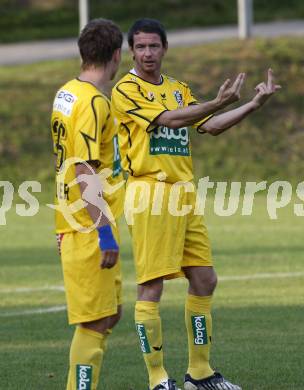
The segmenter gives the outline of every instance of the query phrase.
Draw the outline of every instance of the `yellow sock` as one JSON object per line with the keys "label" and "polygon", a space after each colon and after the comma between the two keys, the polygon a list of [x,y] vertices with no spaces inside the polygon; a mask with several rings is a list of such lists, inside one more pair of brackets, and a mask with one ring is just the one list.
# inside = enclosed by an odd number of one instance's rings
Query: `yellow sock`
{"label": "yellow sock", "polygon": [[67,386],[67,390],[95,390],[97,389],[102,361],[106,345],[106,335],[78,326],[77,325],[75,331],[70,350],[70,366]]}
{"label": "yellow sock", "polygon": [[212,328],[212,322],[210,310],[211,306],[211,296],[204,297],[191,295],[189,294],[186,301],[185,310],[185,319],[188,337],[189,362],[188,371],[192,378],[197,379],[202,379],[214,374],[214,370],[212,370],[209,364],[209,360],[211,344]]}
{"label": "yellow sock", "polygon": [[156,386],[163,380],[168,378],[167,372],[164,368],[163,363],[162,338],[161,321],[159,314],[159,303],[146,301],[137,301],[135,308],[135,317],[136,327],[139,337],[141,347],[148,372],[150,388],[152,389]]}

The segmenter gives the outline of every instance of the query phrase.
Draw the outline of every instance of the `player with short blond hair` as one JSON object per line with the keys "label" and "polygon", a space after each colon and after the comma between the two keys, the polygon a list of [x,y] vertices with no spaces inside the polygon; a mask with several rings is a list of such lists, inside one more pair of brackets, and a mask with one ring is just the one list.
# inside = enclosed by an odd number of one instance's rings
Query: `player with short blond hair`
{"label": "player with short blond hair", "polygon": [[[121,313],[121,278],[119,254],[119,236],[115,221],[121,214],[123,209],[124,187],[119,185],[123,180],[121,172],[117,133],[111,109],[110,102],[104,93],[108,82],[113,79],[117,71],[121,59],[122,33],[111,20],[97,19],[89,22],[82,31],[78,40],[78,44],[82,60],[80,76],[69,81],[58,90],[54,100],[52,116],[52,132],[56,162],[56,184],[57,188],[56,207],[56,230],[61,256],[67,304],[69,325],[75,323],[76,327],[70,350],[70,366],[67,386],[67,390],[96,390],[98,385],[103,356],[105,352],[107,338],[115,324],[119,321]],[[108,187],[118,189],[111,194],[106,192],[105,184],[100,177],[101,172],[106,172]]]}

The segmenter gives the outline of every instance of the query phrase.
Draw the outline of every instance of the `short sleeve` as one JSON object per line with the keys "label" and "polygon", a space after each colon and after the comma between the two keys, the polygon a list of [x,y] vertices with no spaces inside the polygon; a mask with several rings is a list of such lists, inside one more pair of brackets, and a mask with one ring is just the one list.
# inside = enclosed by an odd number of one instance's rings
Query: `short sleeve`
{"label": "short sleeve", "polygon": [[122,123],[127,124],[130,122],[134,122],[146,131],[151,131],[150,127],[158,116],[167,110],[164,105],[157,101],[153,93],[147,91],[137,83],[134,81],[125,81],[115,86],[112,93],[112,102],[116,117],[119,118]]}
{"label": "short sleeve", "polygon": [[[188,106],[192,105],[199,104],[199,103],[195,97],[192,93],[188,85],[183,83],[183,84],[185,88],[185,105]],[[203,118],[199,121],[195,123],[192,127],[196,129],[199,133],[205,133],[205,131],[201,129],[201,126],[211,118],[213,117],[213,114],[212,114]]]}
{"label": "short sleeve", "polygon": [[95,95],[87,104],[83,104],[79,109],[74,124],[74,155],[78,158],[87,161],[96,161],[100,162],[101,154],[100,146],[102,134],[102,129],[105,127],[110,116],[110,108],[109,103],[105,98],[100,95]]}

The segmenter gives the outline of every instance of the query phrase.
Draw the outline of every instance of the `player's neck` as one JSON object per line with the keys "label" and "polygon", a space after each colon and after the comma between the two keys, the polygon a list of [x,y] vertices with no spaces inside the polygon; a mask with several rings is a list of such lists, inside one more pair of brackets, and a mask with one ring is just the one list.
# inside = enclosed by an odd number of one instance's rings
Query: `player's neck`
{"label": "player's neck", "polygon": [[161,74],[159,71],[151,72],[145,72],[142,70],[138,69],[135,67],[134,69],[137,75],[144,80],[150,83],[156,84],[160,84],[162,80]]}
{"label": "player's neck", "polygon": [[102,68],[89,68],[91,69],[82,70],[78,78],[82,81],[88,82],[94,85],[97,89],[101,91],[101,92],[107,88],[107,85],[110,80],[110,78],[106,69]]}

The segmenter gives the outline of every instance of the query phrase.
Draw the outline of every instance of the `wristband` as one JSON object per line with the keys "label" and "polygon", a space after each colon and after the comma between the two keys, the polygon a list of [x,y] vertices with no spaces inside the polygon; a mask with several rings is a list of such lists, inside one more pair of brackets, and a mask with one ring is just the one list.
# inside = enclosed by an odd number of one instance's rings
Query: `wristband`
{"label": "wristband", "polygon": [[98,230],[99,242],[100,249],[103,251],[110,250],[114,250],[118,251],[120,249],[119,248],[115,239],[112,232],[110,225],[105,225],[98,228],[96,229]]}

